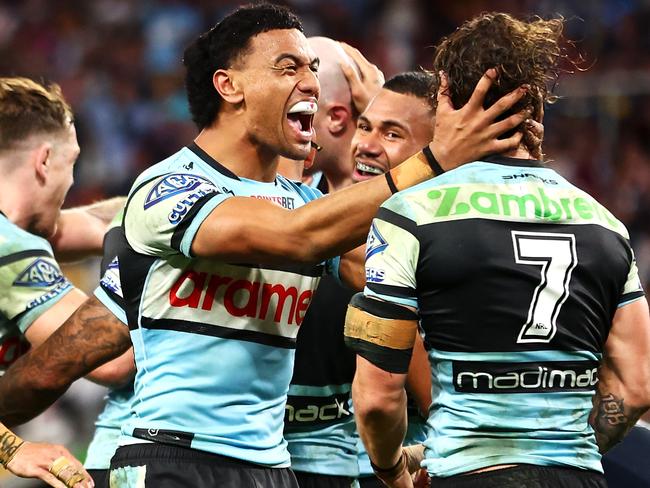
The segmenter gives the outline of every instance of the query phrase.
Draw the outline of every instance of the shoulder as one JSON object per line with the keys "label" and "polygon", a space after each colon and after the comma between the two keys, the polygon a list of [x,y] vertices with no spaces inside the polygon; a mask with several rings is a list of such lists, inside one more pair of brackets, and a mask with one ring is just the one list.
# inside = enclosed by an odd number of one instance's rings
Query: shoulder
{"label": "shoulder", "polygon": [[20,254],[25,254],[29,253],[53,256],[53,251],[51,246],[47,240],[43,238],[30,233],[5,219],[0,217],[0,263],[7,260],[6,258]]}

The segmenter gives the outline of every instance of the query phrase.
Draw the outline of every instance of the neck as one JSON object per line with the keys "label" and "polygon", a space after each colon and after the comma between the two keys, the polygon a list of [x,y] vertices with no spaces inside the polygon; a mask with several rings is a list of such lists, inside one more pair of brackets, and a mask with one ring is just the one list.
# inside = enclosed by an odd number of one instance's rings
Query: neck
{"label": "neck", "polygon": [[519,147],[513,150],[503,153],[502,156],[515,158],[522,159],[536,159],[524,145],[520,145]]}
{"label": "neck", "polygon": [[27,187],[16,169],[12,174],[3,177],[0,181],[0,210],[4,213],[8,220],[23,229],[28,229],[34,215],[33,210],[35,206],[32,196],[32,192],[26,190]]}
{"label": "neck", "polygon": [[231,120],[232,117],[221,115],[213,125],[202,130],[195,140],[197,145],[218,162],[238,176],[249,179],[266,182],[274,181],[277,171],[279,156],[268,149],[252,142],[243,125],[237,120]]}
{"label": "neck", "polygon": [[338,172],[333,173],[324,173],[324,177],[326,178],[328,184],[328,188],[330,193],[344,188],[353,184],[353,181],[350,174],[346,174]]}

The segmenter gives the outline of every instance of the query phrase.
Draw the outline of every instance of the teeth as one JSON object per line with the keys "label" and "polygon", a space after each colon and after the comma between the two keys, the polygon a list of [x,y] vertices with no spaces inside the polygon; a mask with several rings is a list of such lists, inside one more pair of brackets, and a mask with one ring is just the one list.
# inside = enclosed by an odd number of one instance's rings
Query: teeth
{"label": "teeth", "polygon": [[381,169],[371,166],[365,164],[360,162],[356,162],[356,168],[360,171],[380,175],[384,173]]}
{"label": "teeth", "polygon": [[296,113],[308,114],[312,114],[316,113],[318,107],[316,102],[310,101],[300,101],[295,104],[290,108],[288,112],[289,114]]}

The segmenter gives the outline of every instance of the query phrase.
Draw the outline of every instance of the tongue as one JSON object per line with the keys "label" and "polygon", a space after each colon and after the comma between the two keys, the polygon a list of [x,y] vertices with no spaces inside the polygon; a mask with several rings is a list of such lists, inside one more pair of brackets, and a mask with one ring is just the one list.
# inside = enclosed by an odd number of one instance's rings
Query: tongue
{"label": "tongue", "polygon": [[287,117],[289,124],[290,125],[295,128],[298,132],[302,132],[303,131],[302,124],[300,120],[300,117],[296,114],[289,114]]}

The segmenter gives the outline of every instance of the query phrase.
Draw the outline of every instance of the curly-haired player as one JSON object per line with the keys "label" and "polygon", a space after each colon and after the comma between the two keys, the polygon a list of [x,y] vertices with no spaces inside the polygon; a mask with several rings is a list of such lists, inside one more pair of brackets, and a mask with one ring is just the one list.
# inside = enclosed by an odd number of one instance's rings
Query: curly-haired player
{"label": "curly-haired player", "polygon": [[[359,355],[353,393],[358,427],[378,476],[391,487],[413,486],[407,468],[413,454],[401,448],[405,424],[403,387],[418,320],[423,328],[432,371],[433,401],[428,420],[429,430],[423,462],[435,487],[605,487],[600,454],[621,439],[650,404],[650,320],[627,230],[607,209],[538,160],[542,148],[525,138],[517,149],[477,160],[391,197],[382,205],[371,227],[366,254],[367,275],[381,271],[383,279],[352,299],[346,321],[346,338]],[[528,91],[519,104],[533,106],[533,117],[541,122],[544,103],[554,100],[548,84],[555,82],[564,55],[561,46],[563,19],[519,21],[508,14],[484,14],[465,23],[437,47],[434,68],[454,104],[462,105],[472,98],[471,89],[486,69],[496,68],[496,80],[486,97],[486,104],[514,86],[528,84]]]}

